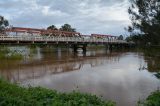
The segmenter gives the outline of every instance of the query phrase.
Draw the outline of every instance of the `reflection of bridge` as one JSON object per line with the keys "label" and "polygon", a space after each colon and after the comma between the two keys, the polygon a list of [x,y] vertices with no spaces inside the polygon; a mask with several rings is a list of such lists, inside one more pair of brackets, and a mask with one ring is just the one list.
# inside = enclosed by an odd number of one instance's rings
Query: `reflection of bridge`
{"label": "reflection of bridge", "polygon": [[76,32],[70,32],[57,30],[53,30],[37,29],[29,28],[11,27],[13,28],[6,29],[5,34],[1,34],[0,37],[0,43],[3,44],[8,44],[14,43],[19,44],[23,43],[22,44],[30,43],[29,44],[39,43],[48,44],[65,44],[70,45],[74,48],[75,52],[78,48],[82,48],[83,50],[87,50],[86,49],[87,44],[98,44],[115,45],[126,45],[130,44],[123,40],[118,40],[117,36],[107,35],[96,34],[86,35],[81,35],[80,33]]}
{"label": "reflection of bridge", "polygon": [[[17,66],[13,69],[14,68],[8,69],[0,70],[0,74],[4,76],[4,78],[6,78],[11,81],[15,82],[20,81],[25,81],[27,79],[36,79],[40,77],[42,77],[48,75],[58,74],[67,72],[76,71],[80,70],[85,64],[90,65],[90,67],[94,67],[113,61],[118,61],[121,54],[117,53],[114,54],[114,53],[107,56],[105,54],[97,56],[89,57],[84,57],[80,59],[66,60],[56,61],[58,62],[52,61],[41,61],[43,62],[34,61],[30,63],[26,64],[16,64]],[[10,67],[12,67],[11,65]]]}

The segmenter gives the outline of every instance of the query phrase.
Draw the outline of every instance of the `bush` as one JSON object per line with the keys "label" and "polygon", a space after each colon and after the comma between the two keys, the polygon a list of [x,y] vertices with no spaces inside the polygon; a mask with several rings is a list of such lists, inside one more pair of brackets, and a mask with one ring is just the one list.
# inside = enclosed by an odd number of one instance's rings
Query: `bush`
{"label": "bush", "polygon": [[26,88],[20,87],[14,84],[11,84],[3,80],[0,80],[0,106],[113,106],[116,104],[110,101],[103,101],[97,97],[93,95],[88,94],[84,94],[77,92],[73,91],[72,93],[60,93],[54,90],[45,89],[40,87],[35,87],[37,88],[32,87]]}
{"label": "bush", "polygon": [[140,106],[160,106],[160,91],[158,90],[154,92],[149,96],[148,96],[146,100],[142,101],[139,101],[138,104]]}

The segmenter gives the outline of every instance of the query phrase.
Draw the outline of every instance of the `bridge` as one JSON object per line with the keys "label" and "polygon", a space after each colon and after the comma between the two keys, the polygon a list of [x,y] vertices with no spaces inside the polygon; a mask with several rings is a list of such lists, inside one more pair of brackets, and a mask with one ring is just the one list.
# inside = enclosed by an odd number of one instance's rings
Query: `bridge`
{"label": "bridge", "polygon": [[76,32],[72,32],[56,30],[37,29],[33,28],[32,28],[12,27],[11,28],[7,28],[3,34],[0,34],[0,44],[36,44],[40,43],[41,44],[62,44],[71,46],[74,50],[75,51],[77,51],[78,48],[82,48],[84,52],[85,50],[86,52],[86,46],[89,44],[101,44],[110,46],[115,45],[129,45],[131,44],[123,40],[118,40],[118,38],[117,36],[107,35],[98,34],[84,35],[80,34],[82,33]]}

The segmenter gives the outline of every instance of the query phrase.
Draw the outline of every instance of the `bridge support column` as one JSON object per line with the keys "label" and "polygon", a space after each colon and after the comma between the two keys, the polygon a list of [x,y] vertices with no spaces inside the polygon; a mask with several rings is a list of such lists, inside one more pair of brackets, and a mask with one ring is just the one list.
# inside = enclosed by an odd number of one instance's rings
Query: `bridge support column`
{"label": "bridge support column", "polygon": [[113,45],[111,44],[109,44],[108,47],[111,52],[113,48]]}
{"label": "bridge support column", "polygon": [[109,50],[109,45],[107,43],[105,46],[106,51],[107,50]]}
{"label": "bridge support column", "polygon": [[106,53],[109,54],[110,52],[110,48],[108,43],[106,46],[105,44]]}
{"label": "bridge support column", "polygon": [[83,45],[82,49],[84,54],[85,52],[86,54],[87,48],[86,50],[87,45]]}
{"label": "bridge support column", "polygon": [[74,53],[77,53],[77,49],[78,49],[77,45],[73,45],[73,49]]}

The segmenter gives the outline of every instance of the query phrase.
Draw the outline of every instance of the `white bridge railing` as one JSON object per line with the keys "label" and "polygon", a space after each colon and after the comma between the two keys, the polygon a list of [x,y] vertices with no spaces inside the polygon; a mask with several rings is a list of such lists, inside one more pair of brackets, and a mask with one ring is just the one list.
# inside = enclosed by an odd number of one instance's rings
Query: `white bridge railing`
{"label": "white bridge railing", "polygon": [[65,37],[59,36],[61,37],[55,36],[23,36],[7,35],[0,35],[0,41],[30,41],[34,42],[38,41],[47,42],[86,42],[93,43],[91,42],[96,43],[96,42],[99,43],[97,42],[106,43],[127,43],[127,42],[123,40],[111,39],[110,39],[106,37],[107,38],[102,38],[88,37],[84,38],[86,37],[77,37],[79,36],[75,37]]}

